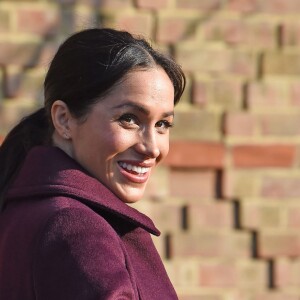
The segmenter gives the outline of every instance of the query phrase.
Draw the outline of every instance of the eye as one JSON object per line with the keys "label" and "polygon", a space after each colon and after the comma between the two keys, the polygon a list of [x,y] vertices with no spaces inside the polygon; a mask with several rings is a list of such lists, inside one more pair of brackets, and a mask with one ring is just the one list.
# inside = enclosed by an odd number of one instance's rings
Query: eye
{"label": "eye", "polygon": [[170,122],[166,120],[160,120],[162,121],[158,121],[155,125],[155,126],[157,129],[159,133],[163,133],[167,132],[169,128],[173,127],[173,124]]}
{"label": "eye", "polygon": [[121,124],[122,125],[126,127],[130,127],[130,128],[138,126],[138,120],[136,116],[132,114],[123,114],[118,120]]}

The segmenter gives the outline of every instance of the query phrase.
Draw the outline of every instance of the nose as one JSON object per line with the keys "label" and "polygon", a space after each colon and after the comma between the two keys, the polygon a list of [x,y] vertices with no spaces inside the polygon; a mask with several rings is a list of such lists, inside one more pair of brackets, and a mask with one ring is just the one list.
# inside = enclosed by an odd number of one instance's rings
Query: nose
{"label": "nose", "polygon": [[153,130],[148,130],[150,131],[145,131],[140,133],[139,139],[136,145],[136,151],[142,154],[147,157],[152,158],[158,158],[160,155],[160,149],[157,140],[157,133]]}

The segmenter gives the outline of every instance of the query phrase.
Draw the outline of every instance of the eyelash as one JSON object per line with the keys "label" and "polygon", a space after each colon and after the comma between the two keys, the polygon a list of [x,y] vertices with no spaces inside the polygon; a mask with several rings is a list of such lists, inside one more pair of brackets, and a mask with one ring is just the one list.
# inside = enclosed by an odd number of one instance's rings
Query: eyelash
{"label": "eyelash", "polygon": [[[138,119],[135,115],[131,114],[125,114],[121,116],[120,116],[118,120],[122,125],[126,125],[130,127],[135,127],[133,126],[138,125]],[[160,120],[155,124],[156,126],[156,128],[158,124],[161,123],[165,126],[165,129],[168,129],[173,127],[174,126],[173,123],[170,122],[166,120]],[[134,121],[134,124],[130,123],[129,119]],[[159,128],[161,128],[161,127],[157,127]]]}

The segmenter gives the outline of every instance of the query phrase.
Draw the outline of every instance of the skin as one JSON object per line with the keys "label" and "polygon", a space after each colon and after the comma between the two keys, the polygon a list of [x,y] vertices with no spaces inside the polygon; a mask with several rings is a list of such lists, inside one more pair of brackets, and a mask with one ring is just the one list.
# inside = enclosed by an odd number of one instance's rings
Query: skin
{"label": "skin", "polygon": [[[81,122],[72,116],[64,102],[57,100],[52,106],[52,117],[55,130],[53,136],[54,145],[58,146],[77,161],[93,176],[101,182],[125,203],[133,203],[142,198],[147,183],[152,170],[167,154],[169,150],[169,129],[172,125],[174,114],[174,88],[165,71],[159,67],[155,67],[148,70],[138,70],[128,73],[121,82],[114,87],[107,95],[94,105],[86,117],[85,121]],[[128,170],[134,166],[134,170]],[[136,170],[138,166],[142,168]]]}

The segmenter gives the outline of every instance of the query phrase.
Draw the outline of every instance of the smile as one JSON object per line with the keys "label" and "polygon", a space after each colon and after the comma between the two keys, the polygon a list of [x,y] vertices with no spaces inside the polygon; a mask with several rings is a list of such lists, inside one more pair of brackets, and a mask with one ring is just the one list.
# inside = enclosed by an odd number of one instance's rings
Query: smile
{"label": "smile", "polygon": [[147,173],[150,169],[151,168],[145,167],[137,166],[123,162],[119,162],[119,165],[124,169],[129,171],[130,172],[143,175],[143,174]]}

